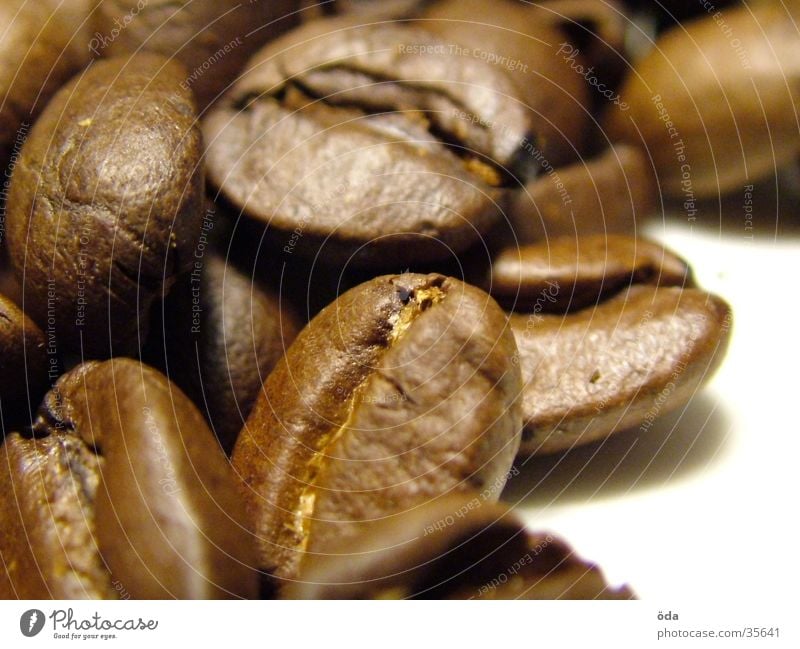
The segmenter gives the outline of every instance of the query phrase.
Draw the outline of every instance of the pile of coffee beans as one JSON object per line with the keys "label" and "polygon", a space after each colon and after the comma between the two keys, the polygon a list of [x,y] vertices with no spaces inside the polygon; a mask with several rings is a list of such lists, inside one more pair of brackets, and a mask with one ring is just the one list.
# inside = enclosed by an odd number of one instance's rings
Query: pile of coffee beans
{"label": "pile of coffee beans", "polygon": [[[0,210],[0,598],[287,598],[630,599],[634,590],[607,584],[600,570],[551,533],[528,529],[502,497],[506,481],[526,459],[596,443],[685,405],[711,377],[725,355],[733,318],[726,302],[697,285],[691,268],[675,253],[640,235],[648,218],[662,218],[672,201],[696,202],[773,174],[800,149],[792,69],[782,70],[783,57],[797,41],[790,8],[730,3],[625,3],[608,0],[247,2],[3,0],[0,4],[0,161],[5,171]],[[740,58],[725,25],[757,65]]]}

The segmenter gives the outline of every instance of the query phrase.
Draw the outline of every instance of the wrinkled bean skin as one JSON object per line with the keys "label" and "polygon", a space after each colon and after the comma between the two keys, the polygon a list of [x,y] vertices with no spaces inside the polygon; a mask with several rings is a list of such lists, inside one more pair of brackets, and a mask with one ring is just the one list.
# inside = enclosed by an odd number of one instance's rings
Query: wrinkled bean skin
{"label": "wrinkled bean skin", "polygon": [[[45,398],[33,428],[33,440],[13,433],[3,450],[11,459],[8,477],[19,493],[21,485],[33,484],[32,493],[22,492],[23,517],[14,520],[16,504],[7,500],[3,514],[11,519],[9,548],[3,548],[4,561],[29,567],[33,562],[43,583],[29,584],[26,574],[9,574],[16,591],[48,592],[57,597],[108,597],[111,584],[122,584],[129,597],[146,599],[256,597],[259,577],[254,569],[250,530],[236,492],[234,475],[197,409],[180,390],[155,370],[130,359],[84,363],[63,376]],[[56,511],[41,508],[40,502],[51,502]]]}
{"label": "wrinkled bean skin", "polygon": [[261,567],[279,579],[294,579],[304,554],[323,553],[332,542],[357,535],[360,524],[401,510],[419,497],[435,497],[448,492],[487,488],[490,499],[497,499],[517,448],[520,422],[517,397],[520,387],[518,369],[512,362],[515,347],[503,314],[489,295],[444,275],[406,275],[378,277],[345,293],[309,323],[270,376],[233,452],[233,464],[243,480],[243,495],[255,522],[261,546]]}
{"label": "wrinkled bean skin", "polygon": [[[296,10],[299,3],[295,0],[250,0],[243,2],[236,0],[146,0],[101,0],[92,15],[93,34],[89,44],[95,56],[109,57],[129,55],[141,51],[151,52],[182,62],[188,73],[182,80],[182,85],[194,93],[201,111],[213,102],[235,79],[251,55],[267,42],[297,22]],[[119,24],[127,25],[120,30]]]}
{"label": "wrinkled bean skin", "polygon": [[248,63],[248,70],[204,122],[210,184],[246,215],[268,225],[267,235],[274,250],[363,267],[388,268],[448,259],[475,243],[501,217],[500,201],[507,187],[536,173],[523,147],[533,127],[512,83],[501,71],[482,61],[427,53],[427,48],[447,45],[423,29],[400,24],[353,25],[336,19],[306,24],[265,47]]}
{"label": "wrinkled bean skin", "polygon": [[54,317],[57,343],[90,358],[136,353],[147,332],[147,315],[153,301],[167,293],[178,275],[189,268],[202,214],[203,196],[202,148],[192,95],[178,86],[184,72],[178,65],[155,55],[142,54],[129,59],[112,59],[96,63],[60,90],[31,130],[12,178],[7,221],[9,255],[18,279],[23,283],[24,308],[39,324]]}
{"label": "wrinkled bean skin", "polygon": [[731,312],[726,303],[716,296],[694,289],[637,285],[598,305],[565,315],[537,314],[511,314],[510,321],[519,349],[524,385],[523,408],[524,430],[520,454],[527,455],[559,452],[606,437],[615,432],[643,424],[686,403],[713,374],[724,356],[729,338]]}
{"label": "wrinkled bean skin", "polygon": [[578,558],[564,542],[548,534],[528,532],[520,521],[503,506],[485,502],[478,493],[466,493],[420,503],[404,512],[372,523],[358,538],[336,546],[328,554],[310,557],[297,581],[288,584],[282,595],[288,599],[629,599],[634,596],[628,587],[610,588],[597,567]]}
{"label": "wrinkled bean skin", "polygon": [[642,239],[618,235],[595,235],[576,238],[567,236],[550,239],[542,243],[506,249],[493,260],[487,291],[505,308],[522,312],[565,313],[589,306],[634,284],[651,284],[661,286],[692,286],[691,270],[684,261],[658,244]]}
{"label": "wrinkled bean skin", "polygon": [[97,548],[95,533],[94,506],[99,480],[99,458],[85,442],[65,428],[59,433],[41,436],[12,432],[7,435],[0,450],[0,516],[0,558],[5,569],[0,572],[0,599],[115,599],[116,594]]}
{"label": "wrinkled bean skin", "polygon": [[[560,44],[570,40],[562,28],[570,20],[540,8],[513,1],[499,0],[489,3],[479,0],[446,0],[434,3],[423,14],[420,23],[424,28],[438,34],[447,42],[470,48],[471,57],[494,56],[500,62],[492,64],[498,69],[506,71],[520,90],[526,107],[533,115],[543,158],[551,165],[558,166],[575,160],[583,151],[590,118],[590,100],[589,89],[584,79],[570,70],[564,54],[559,52]],[[578,60],[588,68],[586,58],[579,54]]]}

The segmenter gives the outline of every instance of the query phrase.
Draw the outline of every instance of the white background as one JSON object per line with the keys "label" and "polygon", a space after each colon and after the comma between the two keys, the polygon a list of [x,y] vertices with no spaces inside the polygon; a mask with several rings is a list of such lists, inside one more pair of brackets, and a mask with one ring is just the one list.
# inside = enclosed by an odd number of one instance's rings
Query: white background
{"label": "white background", "polygon": [[665,243],[693,265],[699,286],[723,296],[733,308],[734,322],[728,355],[714,379],[683,410],[661,418],[647,433],[631,432],[567,455],[528,462],[523,474],[527,487],[515,486],[508,491],[519,498],[536,484],[540,485],[519,504],[530,526],[559,533],[583,556],[601,565],[612,584],[629,583],[641,598],[674,611],[682,605],[731,605],[797,602],[799,536],[797,523],[800,480],[800,363],[798,281],[800,274],[800,215],[796,211],[783,218],[795,219],[797,223],[777,223],[773,215],[756,213],[753,231],[745,230],[745,216],[732,209],[716,225],[711,217],[701,228],[678,215],[647,227],[645,233]]}

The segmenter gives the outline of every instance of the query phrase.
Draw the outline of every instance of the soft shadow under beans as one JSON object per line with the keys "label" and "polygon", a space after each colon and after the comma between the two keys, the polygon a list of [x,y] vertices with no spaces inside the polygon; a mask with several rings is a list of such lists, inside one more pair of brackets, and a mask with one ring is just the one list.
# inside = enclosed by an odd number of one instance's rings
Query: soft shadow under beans
{"label": "soft shadow under beans", "polygon": [[513,504],[536,505],[585,501],[591,499],[623,496],[630,491],[658,487],[667,482],[686,478],[718,462],[724,454],[731,423],[729,416],[714,395],[704,394],[696,397],[685,407],[656,420],[648,431],[642,431],[638,428],[620,433],[602,441],[566,453],[519,460],[503,493],[502,500]]}

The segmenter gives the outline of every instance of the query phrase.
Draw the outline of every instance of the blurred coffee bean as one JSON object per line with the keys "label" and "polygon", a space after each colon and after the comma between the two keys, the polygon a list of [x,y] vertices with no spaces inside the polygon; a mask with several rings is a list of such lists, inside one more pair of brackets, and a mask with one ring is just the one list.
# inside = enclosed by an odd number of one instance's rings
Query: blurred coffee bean
{"label": "blurred coffee bean", "polygon": [[494,259],[486,287],[488,291],[504,308],[523,312],[535,309],[539,312],[566,313],[589,306],[634,284],[650,284],[664,286],[692,286],[690,269],[684,261],[658,244],[645,240],[619,235],[595,235],[576,238],[567,236],[550,239],[541,243],[506,249]]}
{"label": "blurred coffee bean", "polygon": [[[90,55],[86,45],[87,39],[83,23],[88,13],[88,0],[37,0],[3,0],[0,4],[0,59],[4,62],[0,69],[0,167],[5,168],[7,164],[15,164],[22,146],[35,120],[58,89],[90,60]],[[7,202],[4,192],[2,202]]]}
{"label": "blurred coffee bean", "polygon": [[14,433],[4,443],[0,480],[8,480],[2,492],[16,495],[3,501],[3,556],[9,584],[17,596],[70,598],[77,597],[106,598],[120,592],[113,584],[121,584],[128,595],[135,598],[187,598],[254,597],[257,593],[258,574],[253,568],[252,540],[236,490],[234,475],[199,412],[181,391],[155,370],[128,358],[86,363],[63,376],[44,400],[31,437]]}
{"label": "blurred coffee bean", "polygon": [[641,150],[633,146],[616,145],[598,157],[555,169],[547,167],[541,177],[528,183],[522,190],[515,192],[508,210],[516,234],[522,244],[565,235],[576,237],[603,233],[635,234],[638,224],[648,217],[657,205],[658,193],[650,161]]}
{"label": "blurred coffee bean", "polygon": [[268,225],[274,251],[375,268],[402,268],[411,260],[419,262],[446,259],[477,241],[500,216],[499,201],[505,188],[521,181],[536,167],[525,150],[531,122],[511,81],[498,68],[483,61],[450,55],[447,43],[418,28],[388,23],[356,27],[333,19],[307,24],[262,49],[250,62],[249,70],[205,121],[210,181],[235,208]]}
{"label": "blurred coffee bean", "polygon": [[209,251],[200,259],[195,259],[195,267],[190,274],[181,278],[165,303],[161,319],[157,325],[165,332],[158,349],[150,350],[169,377],[187,393],[205,416],[226,453],[230,452],[267,376],[282,357],[300,329],[299,319],[284,298],[215,252]]}
{"label": "blurred coffee bean", "polygon": [[[686,403],[712,375],[724,357],[729,337],[731,312],[726,303],[716,296],[694,289],[635,285],[598,305],[563,315],[542,314],[536,304],[529,314],[511,314],[510,321],[518,345],[523,378],[523,414],[524,426],[521,455],[554,453],[604,438],[615,432],[638,426],[646,432],[656,418]],[[540,296],[541,304],[549,300],[548,293]]]}
{"label": "blurred coffee bean", "polygon": [[598,567],[579,559],[567,544],[550,534],[528,532],[520,521],[503,506],[487,502],[476,492],[440,498],[419,504],[398,514],[369,524],[358,538],[336,545],[325,555],[308,556],[298,580],[287,585],[283,594],[288,599],[630,599],[634,596],[628,587],[614,588],[607,585]]}
{"label": "blurred coffee bean", "polygon": [[203,197],[202,146],[191,93],[180,88],[183,68],[153,54],[142,54],[129,59],[112,59],[96,63],[60,90],[31,131],[13,174],[9,199],[7,228],[9,253],[17,278],[24,281],[23,296],[26,312],[39,323],[51,322],[58,343],[87,357],[106,357],[113,354],[136,353],[147,334],[147,316],[152,302],[166,293],[179,275],[190,268],[202,213]]}
{"label": "blurred coffee bean", "polygon": [[30,411],[37,406],[45,391],[50,367],[46,350],[46,337],[42,330],[10,300],[0,293],[0,424],[4,433],[7,427],[14,424],[25,425],[30,423]]}
{"label": "blurred coffee bean", "polygon": [[194,91],[201,112],[232,84],[252,54],[266,43],[298,22],[297,10],[300,3],[296,0],[213,0],[100,0],[92,16],[92,34],[90,48],[95,56],[108,57],[128,55],[143,51],[152,52],[183,63],[188,73],[180,80],[181,89]]}
{"label": "blurred coffee bean", "polygon": [[511,364],[516,350],[504,314],[489,296],[473,287],[443,276],[406,274],[376,278],[345,293],[307,325],[270,376],[234,449],[233,465],[243,480],[243,493],[260,539],[260,567],[279,579],[295,579],[303,554],[325,552],[331,544],[358,535],[360,524],[402,511],[417,500],[470,489],[485,490],[489,501],[498,499],[519,443],[519,368]]}
{"label": "blurred coffee bean", "polygon": [[534,155],[544,165],[560,166],[574,160],[585,152],[586,136],[591,124],[591,105],[595,98],[588,79],[601,75],[588,47],[597,40],[622,48],[622,21],[604,5],[588,0],[564,0],[536,5],[508,0],[487,3],[482,0],[441,0],[424,12],[421,24],[447,41],[454,55],[467,59],[483,60],[504,71],[514,80],[528,109],[532,112],[534,126],[538,139]]}
{"label": "blurred coffee bean", "polygon": [[764,2],[726,10],[676,27],[664,34],[650,53],[629,74],[620,94],[631,107],[629,112],[608,110],[605,125],[610,138],[642,147],[654,165],[661,192],[681,199],[689,220],[696,220],[697,198],[718,196],[775,174],[775,169],[795,159],[800,148],[800,134],[796,115],[800,100],[800,72],[794,63],[800,54],[800,42],[795,17],[779,3]]}

